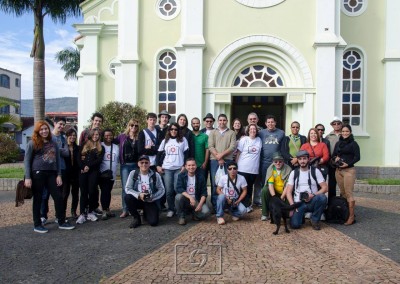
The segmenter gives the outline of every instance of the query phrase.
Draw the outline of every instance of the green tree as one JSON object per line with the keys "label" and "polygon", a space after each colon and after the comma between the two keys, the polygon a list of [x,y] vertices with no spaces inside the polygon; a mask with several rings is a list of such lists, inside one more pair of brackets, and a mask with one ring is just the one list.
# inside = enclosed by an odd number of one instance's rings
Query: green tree
{"label": "green tree", "polygon": [[65,73],[65,77],[64,75],[65,80],[73,79],[77,79],[76,75],[80,67],[80,51],[76,48],[69,47],[62,50],[56,53],[55,58],[59,64],[62,64],[61,68]]}
{"label": "green tree", "polygon": [[0,164],[14,161],[18,158],[19,152],[19,147],[10,135],[5,133],[0,133]]}
{"label": "green tree", "polygon": [[44,32],[44,19],[47,15],[54,23],[65,23],[68,16],[76,16],[80,14],[79,4],[82,0],[0,0],[0,10],[18,17],[28,13],[33,13],[34,21],[34,31],[33,42],[30,56],[34,58],[33,71],[33,86],[34,108],[34,117],[35,121],[44,119],[45,113],[45,44],[43,30]]}
{"label": "green tree", "polygon": [[147,111],[139,106],[134,106],[128,103],[117,102],[115,101],[107,104],[97,110],[99,112],[104,116],[103,129],[108,128],[112,129],[115,135],[124,132],[128,123],[130,119],[137,119],[140,124],[140,130],[147,126],[146,121]]}
{"label": "green tree", "polygon": [[[19,116],[12,114],[0,114],[0,126],[3,126],[3,124],[11,124],[15,126],[17,131],[18,130],[21,128],[21,121],[19,117]],[[0,108],[6,106],[20,107],[19,106],[19,105],[15,103],[10,100],[4,98],[0,98]],[[0,130],[1,131],[3,127],[1,127]]]}

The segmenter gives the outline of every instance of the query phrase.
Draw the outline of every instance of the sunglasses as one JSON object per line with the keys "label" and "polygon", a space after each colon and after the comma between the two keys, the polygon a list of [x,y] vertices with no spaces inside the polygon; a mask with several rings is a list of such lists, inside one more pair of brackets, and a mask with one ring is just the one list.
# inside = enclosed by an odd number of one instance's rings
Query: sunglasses
{"label": "sunglasses", "polygon": [[229,171],[233,170],[237,170],[237,167],[229,167],[228,169]]}
{"label": "sunglasses", "polygon": [[136,128],[140,126],[136,124],[135,124],[131,124],[130,127],[135,127]]}
{"label": "sunglasses", "polygon": [[172,128],[168,131],[178,131],[178,129],[176,128]]}
{"label": "sunglasses", "polygon": [[213,121],[211,120],[207,120],[204,122],[209,123],[213,123]]}
{"label": "sunglasses", "polygon": [[290,128],[294,128],[299,129],[301,127],[293,126]]}
{"label": "sunglasses", "polygon": [[317,131],[323,131],[324,133],[325,129],[317,129]]}
{"label": "sunglasses", "polygon": [[343,123],[337,122],[333,122],[332,125],[341,125]]}
{"label": "sunglasses", "polygon": [[143,162],[138,162],[141,164],[149,164],[149,162],[147,161]]}

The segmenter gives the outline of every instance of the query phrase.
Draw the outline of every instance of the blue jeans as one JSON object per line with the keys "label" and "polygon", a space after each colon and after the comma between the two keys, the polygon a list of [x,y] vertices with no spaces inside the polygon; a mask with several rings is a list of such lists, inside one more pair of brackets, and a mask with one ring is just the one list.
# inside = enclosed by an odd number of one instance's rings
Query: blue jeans
{"label": "blue jeans", "polygon": [[137,163],[128,163],[124,164],[121,164],[120,167],[120,171],[122,190],[121,196],[122,198],[122,206],[123,212],[128,212],[128,209],[125,200],[125,188],[129,174],[130,174],[130,172],[138,168]]}
{"label": "blue jeans", "polygon": [[[217,199],[218,195],[216,194],[216,190],[217,186],[215,184],[215,175],[219,167],[219,164],[217,160],[210,160],[210,173],[211,191],[211,201],[212,205],[216,210],[217,206]],[[224,167],[225,173],[227,173],[226,164],[228,161],[232,161],[230,160],[225,160]]]}
{"label": "blue jeans", "polygon": [[[227,205],[226,200],[227,202],[225,195],[223,194],[221,194],[217,196],[217,208],[216,217],[223,217],[224,213],[225,206]],[[239,217],[240,217],[247,213],[247,210],[245,206],[241,203],[240,202],[238,206],[233,208],[230,205],[229,208],[230,212],[232,216]]]}
{"label": "blue jeans", "polygon": [[299,207],[297,209],[294,213],[290,220],[291,228],[293,229],[297,229],[301,227],[303,218],[305,213],[308,212],[312,212],[311,219],[312,223],[318,223],[324,210],[327,204],[327,198],[324,194],[320,194],[313,197],[310,202],[306,203],[302,202],[304,203]]}
{"label": "blue jeans", "polygon": [[176,212],[175,211],[175,194],[176,190],[175,190],[177,183],[178,176],[181,170],[181,169],[174,170],[170,170],[164,169],[164,175],[163,177],[165,185],[167,203],[168,205],[168,210]]}

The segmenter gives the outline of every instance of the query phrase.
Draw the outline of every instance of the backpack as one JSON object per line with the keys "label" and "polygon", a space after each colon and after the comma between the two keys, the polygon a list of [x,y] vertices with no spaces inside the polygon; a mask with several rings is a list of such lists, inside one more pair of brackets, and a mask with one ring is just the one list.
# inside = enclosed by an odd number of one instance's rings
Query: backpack
{"label": "backpack", "polygon": [[328,206],[328,207],[325,212],[326,220],[328,223],[343,224],[346,222],[349,217],[349,210],[348,203],[346,199],[342,197],[341,197],[336,196],[332,197]]}
{"label": "backpack", "polygon": [[[314,180],[315,181],[317,185],[317,189],[320,190],[321,188],[321,187],[318,182],[316,176],[316,167],[309,167],[310,172],[311,170],[311,175]],[[294,170],[294,184],[296,185],[295,189],[296,188],[298,187],[298,183],[300,171],[300,168],[298,167],[297,166]],[[308,180],[308,184],[310,188],[311,191],[311,183],[310,174]]]}
{"label": "backpack", "polygon": [[[156,182],[156,173],[154,173],[151,177],[153,184],[153,189],[152,187],[153,192],[157,191]],[[137,180],[138,182],[138,178],[140,170],[135,170],[133,177],[134,185],[135,187]]]}

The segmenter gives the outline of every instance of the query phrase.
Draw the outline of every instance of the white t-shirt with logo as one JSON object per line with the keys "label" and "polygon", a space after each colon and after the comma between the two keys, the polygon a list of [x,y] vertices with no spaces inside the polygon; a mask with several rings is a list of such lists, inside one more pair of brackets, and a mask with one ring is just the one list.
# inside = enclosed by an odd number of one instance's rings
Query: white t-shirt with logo
{"label": "white t-shirt with logo", "polygon": [[[148,131],[143,130],[145,137],[145,146],[154,146],[153,140],[150,137],[147,132]],[[152,155],[154,156],[149,156],[150,162],[150,166],[156,165],[156,155]],[[149,129],[152,134],[153,132],[154,137],[157,137],[157,132],[156,128],[152,131]]]}
{"label": "white t-shirt with logo", "polygon": [[195,183],[196,181],[195,176],[192,176],[192,177],[188,175],[188,179],[187,184],[186,193],[190,195],[191,197],[195,198]]}
{"label": "white t-shirt with logo", "polygon": [[140,174],[140,181],[138,183],[138,190],[140,193],[149,192],[150,192],[150,183],[149,176],[147,173],[146,175]]}
{"label": "white t-shirt with logo", "polygon": [[[313,193],[314,194],[318,192],[318,188],[317,183],[319,184],[325,181],[321,173],[317,168],[315,172],[316,174],[317,182],[315,181],[313,177],[312,178],[311,170],[305,171],[303,171],[299,170],[299,174],[298,187],[297,185],[297,181],[294,181],[294,175],[295,171],[294,170],[290,173],[289,178],[287,184],[289,185],[293,185],[294,197],[294,202],[300,202],[300,193],[303,192]],[[311,185],[311,191],[308,182],[309,177],[310,177]]]}
{"label": "white t-shirt with logo", "polygon": [[162,142],[158,150],[159,151],[164,151],[165,149],[165,157],[162,166],[163,169],[172,170],[176,170],[181,168],[184,164],[184,152],[189,149],[188,143],[185,137],[184,137],[182,141],[183,142],[179,142],[174,138],[170,138],[166,144],[165,142],[165,138]]}
{"label": "white t-shirt with logo", "polygon": [[[225,175],[220,178],[218,185],[221,189],[224,195],[230,198],[239,198],[239,196],[234,188],[233,184],[229,180],[229,188],[228,185],[228,175]],[[247,187],[247,183],[245,178],[241,175],[237,174],[236,179],[236,188],[238,189],[239,193],[240,194],[241,194],[242,188]],[[235,179],[231,181],[235,182]]]}
{"label": "white t-shirt with logo", "polygon": [[241,172],[253,174],[259,174],[260,154],[262,147],[262,140],[256,136],[254,140],[247,136],[243,136],[239,141],[237,149],[241,152],[238,161],[238,170]]}
{"label": "white t-shirt with logo", "polygon": [[109,146],[105,145],[103,141],[101,144],[105,149],[105,151],[102,162],[100,165],[100,172],[102,172],[110,169],[110,158],[112,162],[111,165],[111,171],[112,169],[113,175],[113,179],[115,180],[116,178],[117,164],[119,161],[119,146],[115,144],[113,144],[112,150],[112,154],[110,153],[111,151],[111,145]]}

